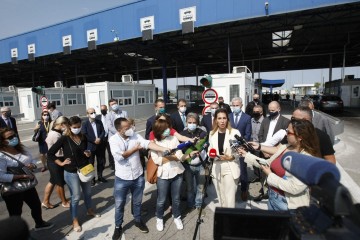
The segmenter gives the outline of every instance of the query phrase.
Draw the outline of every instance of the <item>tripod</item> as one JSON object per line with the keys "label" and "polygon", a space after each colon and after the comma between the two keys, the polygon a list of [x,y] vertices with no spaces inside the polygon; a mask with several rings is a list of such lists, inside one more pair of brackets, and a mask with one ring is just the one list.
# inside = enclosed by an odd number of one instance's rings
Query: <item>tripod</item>
{"label": "tripod", "polygon": [[206,168],[210,171],[208,175],[205,175],[205,182],[203,190],[202,203],[202,204],[199,211],[198,218],[196,222],[196,225],[193,237],[193,240],[195,240],[201,223],[203,223],[203,219],[201,218],[202,214],[203,207],[202,207],[204,204],[204,197],[206,193],[207,188],[209,184],[209,180],[211,175],[213,164],[214,159],[212,158],[208,158],[210,159],[210,163],[208,167],[205,166],[207,165],[206,164],[201,157],[200,155],[199,157],[206,171]]}

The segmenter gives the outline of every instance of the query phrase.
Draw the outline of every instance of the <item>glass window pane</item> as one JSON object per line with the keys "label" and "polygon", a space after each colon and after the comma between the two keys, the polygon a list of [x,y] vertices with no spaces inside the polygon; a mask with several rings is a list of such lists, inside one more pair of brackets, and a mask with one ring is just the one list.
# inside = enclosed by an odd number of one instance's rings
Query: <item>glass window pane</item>
{"label": "glass window pane", "polygon": [[60,100],[61,98],[61,94],[51,94],[51,100]]}
{"label": "glass window pane", "polygon": [[113,98],[117,98],[122,97],[123,93],[122,94],[122,90],[114,90],[113,92],[112,90],[113,96]]}
{"label": "glass window pane", "polygon": [[132,90],[124,90],[124,97],[131,97],[132,95]]}
{"label": "glass window pane", "polygon": [[68,94],[68,98],[71,99],[76,99],[76,94]]}
{"label": "glass window pane", "polygon": [[145,91],[143,90],[138,90],[138,96],[144,96],[145,95]]}
{"label": "glass window pane", "polygon": [[77,100],[78,104],[82,104],[82,94],[77,94]]}

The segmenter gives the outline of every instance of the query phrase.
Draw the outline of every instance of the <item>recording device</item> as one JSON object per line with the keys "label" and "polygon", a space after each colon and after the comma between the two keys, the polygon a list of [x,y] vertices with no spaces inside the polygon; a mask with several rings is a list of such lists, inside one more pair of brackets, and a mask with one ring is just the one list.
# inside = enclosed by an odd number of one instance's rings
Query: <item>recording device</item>
{"label": "recording device", "polygon": [[266,160],[262,159],[257,159],[255,160],[259,163],[258,164],[265,166],[269,166],[268,162]]}
{"label": "recording device", "polygon": [[209,144],[208,142],[205,142],[200,150],[198,150],[199,152],[200,153],[196,154],[193,156],[191,158],[190,164],[192,165],[196,165],[200,163],[202,164],[205,169],[206,166],[206,162],[203,160],[206,160],[207,154],[205,150],[208,148]]}
{"label": "recording device", "polygon": [[216,149],[212,148],[211,150],[210,148],[209,155],[210,159],[220,158],[217,154],[217,153]]}
{"label": "recording device", "polygon": [[281,159],[282,166],[290,173],[303,182],[311,187],[311,192],[312,200],[309,207],[301,207],[291,212],[287,211],[273,211],[241,209],[236,209],[216,208],[214,222],[214,239],[322,239],[359,239],[360,233],[360,204],[354,205],[350,193],[344,186],[339,183],[340,173],[335,165],[323,159],[318,158],[293,152],[286,152]]}
{"label": "recording device", "polygon": [[236,135],[234,136],[241,146],[242,147],[247,151],[251,153],[257,152],[256,151],[251,144],[248,143],[242,136]]}
{"label": "recording device", "polygon": [[163,156],[168,156],[175,153],[176,151],[181,150],[182,150],[189,147],[193,145],[193,144],[195,144],[190,141],[186,141],[188,142],[180,143],[176,148],[169,150],[171,151],[165,151],[163,154]]}

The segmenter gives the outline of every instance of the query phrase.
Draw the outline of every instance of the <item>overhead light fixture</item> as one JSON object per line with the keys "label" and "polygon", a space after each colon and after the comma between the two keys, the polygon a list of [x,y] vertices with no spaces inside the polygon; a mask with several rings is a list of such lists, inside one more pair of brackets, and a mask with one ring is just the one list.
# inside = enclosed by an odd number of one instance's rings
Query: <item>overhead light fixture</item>
{"label": "overhead light fixture", "polygon": [[208,55],[208,58],[213,58],[213,55],[209,54],[211,55]]}
{"label": "overhead light fixture", "polygon": [[292,47],[288,47],[287,50],[288,51],[292,51],[294,49]]}
{"label": "overhead light fixture", "polygon": [[111,31],[115,36],[113,40],[115,42],[120,41],[120,37],[119,39],[118,34],[116,30],[112,29]]}
{"label": "overhead light fixture", "polygon": [[303,25],[295,25],[293,29],[296,30],[301,30],[303,27]]}
{"label": "overhead light fixture", "polygon": [[191,42],[188,40],[183,40],[182,43],[185,44],[189,44]]}

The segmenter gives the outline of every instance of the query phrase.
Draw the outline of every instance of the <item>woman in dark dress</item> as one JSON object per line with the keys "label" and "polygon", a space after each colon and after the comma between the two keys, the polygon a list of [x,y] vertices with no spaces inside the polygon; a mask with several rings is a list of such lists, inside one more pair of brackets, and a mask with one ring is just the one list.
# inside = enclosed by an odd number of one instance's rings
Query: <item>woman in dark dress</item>
{"label": "woman in dark dress", "polygon": [[51,118],[49,113],[47,112],[49,111],[43,111],[41,114],[41,119],[36,126],[34,130],[34,132],[38,130],[39,130],[40,134],[38,142],[40,157],[40,159],[43,165],[43,167],[41,170],[41,172],[43,172],[47,170],[46,161],[46,156],[48,149],[47,145],[45,141],[46,137],[50,130]]}

